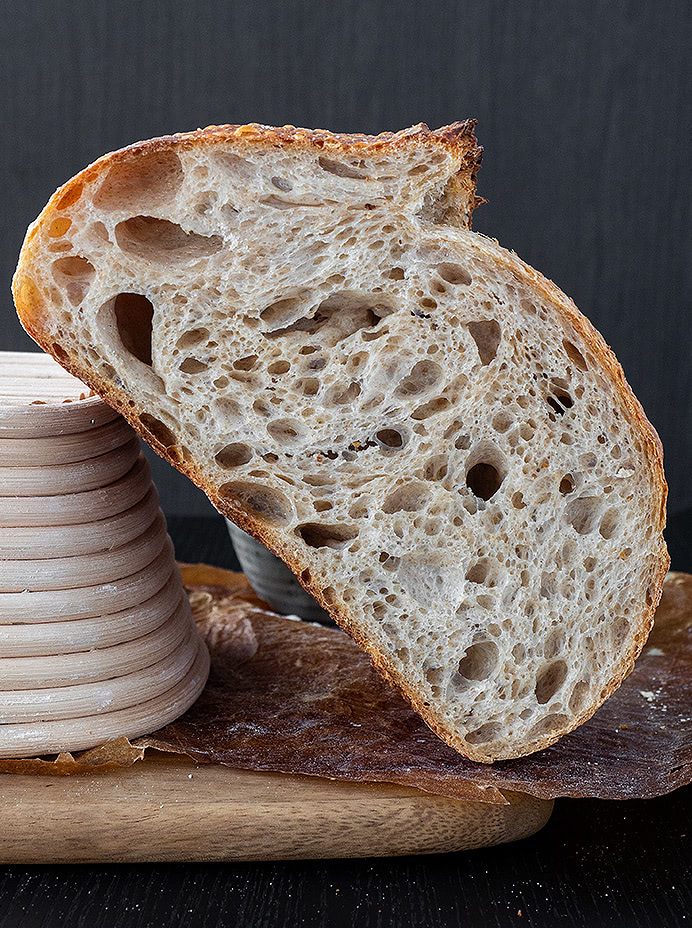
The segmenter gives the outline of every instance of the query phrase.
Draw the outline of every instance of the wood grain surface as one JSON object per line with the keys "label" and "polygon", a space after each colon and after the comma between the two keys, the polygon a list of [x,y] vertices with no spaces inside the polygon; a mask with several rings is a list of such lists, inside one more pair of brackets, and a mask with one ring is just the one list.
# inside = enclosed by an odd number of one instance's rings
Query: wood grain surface
{"label": "wood grain surface", "polygon": [[503,843],[531,835],[547,823],[553,803],[509,793],[507,806],[444,798],[403,787],[368,784],[351,784],[310,777],[298,777],[235,770],[217,766],[199,767],[184,759],[161,754],[113,774],[49,778],[0,774],[0,811],[5,827],[0,838],[0,863],[46,863],[269,860],[364,857],[449,852]]}

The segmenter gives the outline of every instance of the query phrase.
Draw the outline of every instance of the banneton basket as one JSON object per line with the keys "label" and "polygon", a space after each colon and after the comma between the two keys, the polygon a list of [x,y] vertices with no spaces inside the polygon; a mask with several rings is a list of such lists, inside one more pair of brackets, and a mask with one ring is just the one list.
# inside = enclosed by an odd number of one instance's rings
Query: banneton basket
{"label": "banneton basket", "polygon": [[136,434],[122,418],[46,355],[0,352],[0,757],[18,757],[86,749],[120,736],[137,737],[168,724],[190,707],[204,687],[209,669],[208,652],[196,629],[153,482]]}

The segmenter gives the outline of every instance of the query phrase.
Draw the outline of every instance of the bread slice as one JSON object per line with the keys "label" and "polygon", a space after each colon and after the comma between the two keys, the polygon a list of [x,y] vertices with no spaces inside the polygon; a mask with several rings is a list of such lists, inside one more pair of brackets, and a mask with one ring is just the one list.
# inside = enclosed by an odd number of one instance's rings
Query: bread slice
{"label": "bread slice", "polygon": [[666,492],[660,444],[605,341],[559,289],[494,241],[469,231],[480,153],[469,121],[430,131],[425,125],[375,137],[253,125],[219,127],[148,141],[101,158],[56,192],[26,236],[13,287],[22,324],[38,343],[121,412],[154,448],[205,490],[216,507],[284,559],[302,583],[365,650],[439,736],[467,757],[487,762],[540,750],[587,719],[629,673],[650,629],[668,561],[662,534]]}

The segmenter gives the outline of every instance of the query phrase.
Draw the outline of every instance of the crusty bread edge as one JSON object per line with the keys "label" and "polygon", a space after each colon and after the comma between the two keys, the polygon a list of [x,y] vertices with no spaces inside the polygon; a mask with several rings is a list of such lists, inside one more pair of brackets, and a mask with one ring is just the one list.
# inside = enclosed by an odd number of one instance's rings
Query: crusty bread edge
{"label": "crusty bread edge", "polygon": [[[202,489],[220,512],[286,562],[302,585],[370,657],[374,666],[387,681],[398,688],[417,713],[440,738],[468,758],[486,763],[534,753],[553,744],[567,732],[550,733],[526,746],[523,752],[491,757],[481,749],[458,738],[454,731],[430,717],[429,706],[387,665],[384,656],[354,628],[345,608],[327,600],[322,591],[302,575],[308,566],[271,528],[217,495],[197,466],[181,458],[174,448],[167,448],[140,424],[139,415],[148,411],[131,405],[124,391],[97,378],[78,358],[70,356],[46,334],[44,320],[50,319],[50,311],[30,276],[34,240],[41,224],[50,221],[67,198],[78,199],[85,185],[99,179],[115,160],[134,151],[149,153],[180,146],[184,148],[213,145],[232,138],[268,148],[303,147],[342,152],[346,154],[395,151],[410,144],[443,147],[460,157],[459,193],[468,195],[468,228],[472,210],[484,200],[475,195],[475,182],[482,152],[474,137],[475,120],[467,120],[433,131],[423,124],[398,132],[374,136],[334,134],[325,130],[309,130],[292,127],[274,128],[253,124],[245,126],[213,126],[191,132],[148,140],[103,156],[57,190],[26,234],[12,286],[15,303],[21,323],[29,335],[64,367],[94,390],[132,425],[154,450]],[[663,466],[663,449],[658,435],[630,387],[612,349],[566,295],[556,285],[492,239],[478,235],[486,252],[519,282],[535,288],[578,333],[588,349],[610,377],[631,421],[641,437],[654,478],[656,531],[664,531],[667,489]],[[568,727],[569,732],[585,722],[628,676],[650,633],[669,563],[667,552],[660,557],[657,574],[647,594],[638,634],[621,661],[621,672]]]}

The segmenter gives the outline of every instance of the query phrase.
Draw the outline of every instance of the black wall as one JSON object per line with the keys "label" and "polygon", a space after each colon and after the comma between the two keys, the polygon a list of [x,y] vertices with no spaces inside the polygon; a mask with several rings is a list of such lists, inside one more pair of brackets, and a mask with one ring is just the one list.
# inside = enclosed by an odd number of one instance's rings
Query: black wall
{"label": "black wall", "polygon": [[[145,137],[217,123],[254,121],[376,133],[422,121],[434,126],[471,115],[479,118],[478,136],[486,151],[478,189],[490,202],[475,213],[475,228],[494,236],[559,284],[602,331],[622,361],[631,384],[664,440],[673,511],[692,505],[692,412],[690,298],[690,153],[692,146],[691,5],[688,0],[599,0],[569,3],[552,0],[370,0],[221,0],[157,2],[75,0],[71,3],[4,0],[0,14],[0,148],[2,187],[0,349],[31,349],[14,316],[8,286],[24,232],[56,186],[104,152]],[[210,505],[193,486],[161,462],[155,474],[168,513],[200,512]]]}

